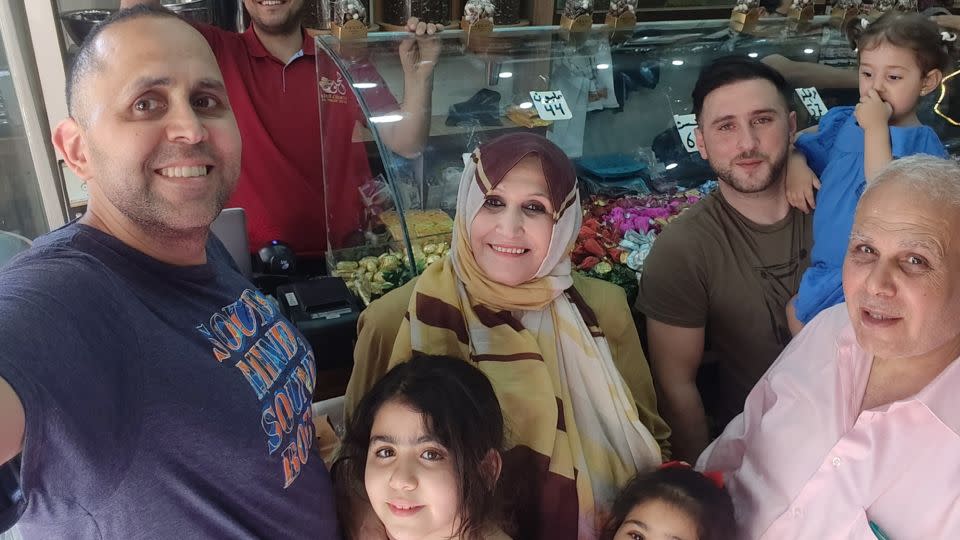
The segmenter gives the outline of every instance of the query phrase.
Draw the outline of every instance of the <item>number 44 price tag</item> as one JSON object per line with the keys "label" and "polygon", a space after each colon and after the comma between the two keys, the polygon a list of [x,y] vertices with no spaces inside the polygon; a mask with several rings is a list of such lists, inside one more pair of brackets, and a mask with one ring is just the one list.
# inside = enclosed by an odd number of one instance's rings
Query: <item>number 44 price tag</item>
{"label": "number 44 price tag", "polygon": [[820,119],[828,110],[817,90],[814,86],[807,88],[797,88],[796,92],[800,98],[802,103],[813,118]]}
{"label": "number 44 price tag", "polygon": [[571,119],[573,116],[561,92],[559,91],[544,91],[546,92],[531,91],[530,94],[532,100],[541,119],[550,121]]}

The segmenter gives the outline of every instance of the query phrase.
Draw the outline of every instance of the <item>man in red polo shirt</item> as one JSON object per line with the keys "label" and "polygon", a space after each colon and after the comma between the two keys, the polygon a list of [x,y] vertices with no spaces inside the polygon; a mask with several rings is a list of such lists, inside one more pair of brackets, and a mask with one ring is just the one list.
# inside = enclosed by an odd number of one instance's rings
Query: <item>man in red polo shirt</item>
{"label": "man in red polo shirt", "polygon": [[[318,67],[314,40],[300,27],[305,10],[305,0],[243,0],[253,24],[242,35],[205,24],[195,25],[208,41],[219,63],[243,141],[240,181],[227,207],[242,207],[246,210],[251,250],[255,252],[272,240],[284,241],[301,257],[319,257],[325,252],[328,238],[326,208],[338,209],[331,222],[336,228],[329,234],[336,246],[360,231],[363,213],[357,188],[372,176],[363,142],[352,142],[354,124],[365,119],[353,94],[348,88],[343,100],[327,101],[321,126],[318,97],[318,74],[336,82],[340,71],[324,53]],[[404,118],[381,131],[386,145],[396,153],[410,158],[420,152],[428,134],[433,67],[440,49],[436,46],[418,47],[413,40],[402,45],[400,54],[415,61],[404,61],[404,104],[398,105],[384,83],[363,96],[372,111],[397,111]],[[432,34],[443,27],[411,19],[408,29],[417,35]],[[160,6],[161,0],[121,0],[121,9],[144,3]],[[339,159],[324,165],[320,133],[327,137],[325,154]],[[361,66],[379,80],[373,65]],[[324,173],[329,189],[324,193]]]}

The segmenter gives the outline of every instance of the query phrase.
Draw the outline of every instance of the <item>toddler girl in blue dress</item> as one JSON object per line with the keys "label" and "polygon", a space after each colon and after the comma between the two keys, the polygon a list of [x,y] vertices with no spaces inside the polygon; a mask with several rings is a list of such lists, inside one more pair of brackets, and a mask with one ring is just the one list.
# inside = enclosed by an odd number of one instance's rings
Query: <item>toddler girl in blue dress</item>
{"label": "toddler girl in blue dress", "polygon": [[812,187],[819,187],[813,221],[814,237],[810,266],[803,275],[797,295],[787,306],[788,321],[794,334],[822,310],[844,301],[841,283],[841,271],[857,203],[868,182],[893,159],[921,153],[948,158],[948,153],[935,132],[919,122],[916,112],[920,98],[938,88],[950,60],[944,40],[953,37],[939,31],[935,23],[915,13],[888,12],[870,25],[865,19],[853,21],[850,36],[858,51],[860,102],[854,107],[835,107],[824,116],[817,126],[801,132],[795,142],[796,151],[788,164],[787,192],[812,192]]}

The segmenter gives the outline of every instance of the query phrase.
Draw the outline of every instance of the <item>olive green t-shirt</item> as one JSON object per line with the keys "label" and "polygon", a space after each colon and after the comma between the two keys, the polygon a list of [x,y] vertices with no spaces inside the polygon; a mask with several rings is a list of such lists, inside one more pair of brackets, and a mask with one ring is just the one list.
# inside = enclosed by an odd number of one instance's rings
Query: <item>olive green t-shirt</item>
{"label": "olive green t-shirt", "polygon": [[751,222],[731,206],[717,190],[689,209],[662,231],[644,264],[636,307],[649,318],[674,326],[692,328],[705,327],[706,349],[717,362],[717,379],[708,382],[714,401],[705,400],[705,406],[720,428],[742,411],[748,393],[790,340],[785,311],[788,300],[797,292],[801,276],[808,264],[812,238],[812,217],[792,208],[787,217],[775,224],[761,225]]}

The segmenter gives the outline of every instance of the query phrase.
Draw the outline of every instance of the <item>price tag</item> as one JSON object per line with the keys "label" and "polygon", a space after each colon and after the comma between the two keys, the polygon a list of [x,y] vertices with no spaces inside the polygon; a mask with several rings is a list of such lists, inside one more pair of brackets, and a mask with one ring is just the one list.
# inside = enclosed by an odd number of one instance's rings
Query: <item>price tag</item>
{"label": "price tag", "polygon": [[674,121],[681,140],[688,153],[693,153],[698,151],[696,143],[695,130],[697,128],[696,115],[692,114],[674,115]]}
{"label": "price tag", "polygon": [[530,94],[532,100],[541,119],[550,121],[571,119],[573,116],[560,90],[555,91],[544,91],[546,92],[531,91]]}
{"label": "price tag", "polygon": [[818,119],[824,115],[828,110],[817,90],[814,86],[807,88],[797,88],[796,92],[800,98],[804,106],[810,114],[812,116]]}

